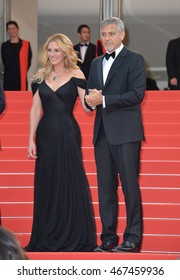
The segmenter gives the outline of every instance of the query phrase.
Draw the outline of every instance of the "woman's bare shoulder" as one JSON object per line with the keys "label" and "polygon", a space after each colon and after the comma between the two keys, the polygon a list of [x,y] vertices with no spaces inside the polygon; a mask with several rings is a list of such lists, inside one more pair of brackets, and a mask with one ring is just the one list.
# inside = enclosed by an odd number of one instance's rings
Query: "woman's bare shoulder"
{"label": "woman's bare shoulder", "polygon": [[84,73],[79,69],[77,69],[73,71],[73,76],[77,78],[84,79],[85,79]]}

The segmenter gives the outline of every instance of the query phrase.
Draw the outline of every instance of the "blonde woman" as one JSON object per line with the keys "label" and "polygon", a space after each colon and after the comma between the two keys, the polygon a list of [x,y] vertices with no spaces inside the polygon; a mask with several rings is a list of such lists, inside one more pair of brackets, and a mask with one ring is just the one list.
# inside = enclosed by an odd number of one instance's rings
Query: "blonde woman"
{"label": "blonde woman", "polygon": [[84,105],[84,97],[86,85],[86,81],[82,72],[77,65],[77,53],[74,51],[72,43],[66,35],[57,33],[49,37],[43,48],[44,56],[43,68],[39,69],[34,78],[32,85],[33,97],[32,106],[30,112],[30,129],[28,151],[28,158],[36,160],[35,170],[34,191],[34,214],[31,238],[29,243],[26,248],[27,251],[60,251],[64,252],[79,251],[92,251],[96,245],[94,219],[90,200],[88,183],[83,167],[81,153],[81,139],[80,130],[77,122],[73,115],[73,109],[78,95],[85,111],[88,111]]}

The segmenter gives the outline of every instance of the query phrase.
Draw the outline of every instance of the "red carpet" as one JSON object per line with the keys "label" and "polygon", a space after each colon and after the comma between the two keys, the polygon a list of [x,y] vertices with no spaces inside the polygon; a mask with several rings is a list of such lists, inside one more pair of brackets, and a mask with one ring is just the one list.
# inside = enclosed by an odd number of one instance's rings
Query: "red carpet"
{"label": "red carpet", "polygon": [[[177,259],[180,254],[180,108],[180,93],[177,91],[158,91],[156,92],[146,92],[146,96],[142,106],[146,140],[143,144],[141,158],[141,170],[140,183],[143,203],[144,231],[141,254],[119,254],[109,253],[105,254],[83,253],[29,253],[30,259],[124,259]],[[33,181],[34,161],[27,159],[27,147],[29,127],[29,112],[32,96],[31,92],[5,92],[7,104],[7,109],[0,118],[0,128],[2,149],[0,153],[0,204],[2,219],[2,224],[12,230],[17,236],[23,247],[27,244],[30,234],[32,220],[33,198]],[[78,101],[74,111],[81,128],[83,145],[82,149],[85,169],[89,180],[96,220],[97,230],[97,237],[98,243],[101,230],[98,205],[96,169],[94,158],[92,140],[94,113],[90,116],[83,111]],[[121,187],[119,187],[119,202],[120,206],[118,226],[118,231],[121,240],[125,224],[126,211]]]}

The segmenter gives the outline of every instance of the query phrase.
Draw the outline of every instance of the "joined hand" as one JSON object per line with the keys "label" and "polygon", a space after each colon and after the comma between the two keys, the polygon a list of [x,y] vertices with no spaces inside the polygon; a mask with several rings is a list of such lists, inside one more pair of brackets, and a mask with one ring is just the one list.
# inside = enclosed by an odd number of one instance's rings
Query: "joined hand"
{"label": "joined hand", "polygon": [[101,105],[103,103],[103,99],[102,92],[101,90],[91,89],[89,89],[89,94],[87,95],[85,95],[85,99],[88,105],[92,107],[99,105]]}

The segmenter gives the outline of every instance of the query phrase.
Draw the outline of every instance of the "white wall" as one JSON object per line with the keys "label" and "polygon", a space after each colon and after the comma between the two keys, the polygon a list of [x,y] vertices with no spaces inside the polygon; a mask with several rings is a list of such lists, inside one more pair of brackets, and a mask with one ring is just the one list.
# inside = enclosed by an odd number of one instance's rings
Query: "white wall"
{"label": "white wall", "polygon": [[129,48],[141,53],[144,57],[148,66],[150,67],[151,72],[151,76],[157,81],[160,88],[163,89],[167,86],[167,74],[165,62],[167,46],[170,39],[176,38],[180,36],[180,17],[174,17],[172,22],[172,18],[165,17],[161,17],[155,16],[157,17],[146,17],[145,20],[137,21],[132,18],[128,17],[123,17],[126,24],[127,30],[127,45]]}
{"label": "white wall", "polygon": [[32,64],[28,72],[28,78],[29,90],[30,88],[31,80],[37,69],[37,65],[38,57],[37,59],[38,45],[38,33],[37,35],[38,29],[38,17],[37,0],[28,0],[30,1],[24,0],[11,0],[11,19],[17,21],[18,24],[20,28],[20,38],[30,41],[33,55],[32,60]]}
{"label": "white wall", "polygon": [[[94,44],[99,37],[99,0],[93,0],[89,1],[81,0],[53,0],[46,2],[43,0],[11,0],[12,4],[11,10],[12,12],[12,19],[17,20],[20,26],[21,37],[30,41],[33,52],[33,61],[29,73],[29,80],[35,72],[40,62],[39,57],[43,45],[47,38],[54,33],[60,32],[65,34],[70,37],[74,44],[78,42],[77,28],[80,24],[84,23],[89,25],[91,29],[91,40]],[[124,41],[128,48],[140,52],[144,57],[150,69],[152,77],[156,79],[160,89],[167,87],[167,75],[165,63],[166,50],[169,40],[180,36],[180,18],[179,14],[180,8],[180,0],[131,0],[122,0],[123,8],[122,14],[126,27],[126,37]]]}
{"label": "white wall", "polygon": [[[165,61],[166,51],[169,40],[180,36],[180,18],[179,14],[180,8],[180,0],[150,0],[122,0],[123,8],[122,12],[127,31],[124,43],[132,50],[140,52],[144,57],[151,70],[151,76],[156,79],[157,83],[161,90],[167,87],[167,75]],[[85,23],[89,25],[91,29],[91,34],[92,42],[96,42],[99,37],[99,19],[98,0],[87,1],[83,0],[83,5],[91,3],[91,7],[95,5],[94,13],[92,13],[92,9],[88,15],[88,8],[86,9],[80,4],[81,0],[75,1],[72,2],[72,6],[68,10],[67,6],[70,0],[62,1],[64,0],[51,0],[51,10],[49,14],[47,10],[43,13],[39,10],[38,24],[39,36],[38,41],[39,49],[47,38],[50,35],[57,32],[62,32],[69,36],[75,44],[78,40],[76,31],[79,24]],[[54,7],[56,7],[56,10],[52,16]],[[44,7],[39,5],[39,9]],[[37,0],[42,3],[43,0]],[[79,13],[78,13],[77,9],[79,9]]]}

